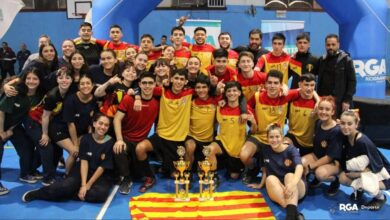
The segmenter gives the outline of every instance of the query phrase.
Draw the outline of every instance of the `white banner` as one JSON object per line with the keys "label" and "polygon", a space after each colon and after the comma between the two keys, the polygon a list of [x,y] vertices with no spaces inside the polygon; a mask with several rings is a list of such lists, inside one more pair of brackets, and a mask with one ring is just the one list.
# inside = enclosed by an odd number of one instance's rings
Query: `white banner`
{"label": "white banner", "polygon": [[18,12],[25,6],[23,2],[20,0],[1,0],[0,3],[0,38],[2,38],[5,34],[11,25]]}
{"label": "white banner", "polygon": [[206,29],[207,33],[206,43],[213,45],[215,47],[219,47],[218,40],[218,36],[221,32],[221,20],[186,20],[185,25],[184,23],[183,27],[185,30],[186,34],[185,38],[186,42],[188,42],[192,44],[196,41],[193,39],[194,31],[197,27],[203,27]]}

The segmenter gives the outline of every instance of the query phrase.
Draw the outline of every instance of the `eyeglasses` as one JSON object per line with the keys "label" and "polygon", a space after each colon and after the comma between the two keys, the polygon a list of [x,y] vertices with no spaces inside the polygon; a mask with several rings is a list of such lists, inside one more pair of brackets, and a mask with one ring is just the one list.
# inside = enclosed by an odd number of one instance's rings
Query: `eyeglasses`
{"label": "eyeglasses", "polygon": [[154,81],[142,81],[141,84],[144,85],[153,85],[154,83]]}

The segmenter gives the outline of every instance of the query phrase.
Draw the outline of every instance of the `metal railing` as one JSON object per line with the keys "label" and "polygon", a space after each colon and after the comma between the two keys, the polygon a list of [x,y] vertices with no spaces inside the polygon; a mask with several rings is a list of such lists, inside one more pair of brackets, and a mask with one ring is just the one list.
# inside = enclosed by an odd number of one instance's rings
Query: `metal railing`
{"label": "metal railing", "polygon": [[211,8],[225,8],[226,6],[226,0],[208,0],[208,7]]}

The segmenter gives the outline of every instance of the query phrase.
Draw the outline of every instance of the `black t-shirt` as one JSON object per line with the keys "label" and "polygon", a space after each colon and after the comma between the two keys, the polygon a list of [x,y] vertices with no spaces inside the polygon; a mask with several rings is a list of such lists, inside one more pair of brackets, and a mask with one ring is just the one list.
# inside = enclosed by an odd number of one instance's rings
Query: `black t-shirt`
{"label": "black t-shirt", "polygon": [[31,107],[36,105],[41,101],[42,97],[43,96],[37,95],[29,96],[25,95],[21,95],[19,92],[19,94],[13,97],[9,97],[3,96],[0,101],[0,110],[4,112],[5,113],[4,126],[4,131],[15,125],[19,124],[28,113]]}
{"label": "black t-shirt", "polygon": [[324,61],[324,66],[325,66],[324,70],[323,79],[321,80],[322,84],[320,89],[319,87],[319,95],[323,96],[330,95],[334,96],[335,94],[334,90],[335,88],[336,73],[335,73],[338,56],[327,56],[327,57]]}
{"label": "black t-shirt", "polygon": [[94,112],[97,110],[97,104],[95,98],[92,98],[89,102],[85,103],[81,101],[80,100],[76,93],[71,95],[70,95],[65,99],[64,104],[63,116],[64,122],[71,123],[71,122],[75,123],[76,128],[78,137],[79,136],[88,133],[88,127],[90,126]]}
{"label": "black t-shirt", "polygon": [[106,75],[103,70],[103,67],[100,65],[94,65],[89,68],[89,74],[93,80],[93,82],[97,85],[101,85],[108,81],[110,78],[114,76],[115,75],[110,76]]}
{"label": "black t-shirt", "polygon": [[63,110],[63,104],[65,97],[66,99],[67,93],[63,98],[61,95],[58,87],[55,87],[47,93],[46,97],[44,98],[44,102],[43,109],[52,112],[53,120],[55,122],[63,123],[63,114],[62,116]]}
{"label": "black t-shirt", "polygon": [[87,134],[80,139],[79,159],[83,160],[88,160],[88,165],[89,171],[94,172],[98,167],[102,167],[104,169],[113,169],[113,149],[114,141],[110,136],[106,135],[104,143],[97,143],[92,136],[92,134]]}
{"label": "black t-shirt", "polygon": [[97,44],[89,43],[91,42],[86,43],[82,42],[76,45],[76,49],[82,54],[83,54],[89,66],[90,65],[95,65],[99,64],[100,60],[100,55],[101,49]]}

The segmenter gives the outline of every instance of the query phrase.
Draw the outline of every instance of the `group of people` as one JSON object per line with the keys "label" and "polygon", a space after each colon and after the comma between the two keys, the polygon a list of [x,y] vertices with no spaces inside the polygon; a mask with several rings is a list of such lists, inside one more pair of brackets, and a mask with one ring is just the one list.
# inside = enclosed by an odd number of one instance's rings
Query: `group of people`
{"label": "group of people", "polygon": [[[326,180],[331,183],[326,193],[330,196],[337,194],[340,183],[354,188],[351,200],[361,200],[363,192],[369,192],[374,198],[367,204],[375,210],[379,210],[387,200],[382,191],[390,188],[389,163],[367,136],[358,131],[359,117],[351,108],[356,82],[352,60],[348,54],[339,49],[338,35],[332,34],[325,37],[326,54],[318,58],[309,53],[310,38],[305,32],[296,37],[298,53],[291,55],[284,52],[285,36],[279,32],[272,37],[272,52],[261,47],[262,32],[257,28],[249,32],[249,45],[231,48],[231,35],[224,31],[218,37],[220,49],[206,43],[207,29],[198,26],[194,32],[195,44],[184,42],[185,31],[181,25],[171,28],[171,45],[154,46],[154,38],[148,34],[141,35],[139,46],[122,42],[122,28],[117,25],[111,26],[109,34],[110,41],[92,38],[92,25],[85,22],[80,25],[79,38],[63,40],[61,57],[47,35],[42,35],[39,41],[39,53],[30,55],[20,76],[6,81],[3,87],[5,93],[0,101],[0,115],[1,159],[3,152],[3,144],[9,140],[14,145],[20,160],[20,181],[34,183],[42,177],[43,188],[27,192],[23,196],[23,201],[76,199],[91,202],[103,202],[107,198],[115,176],[120,178],[119,193],[129,194],[134,178],[144,181],[138,191],[144,193],[156,184],[155,171],[150,167],[149,158],[152,152],[163,163],[158,171],[171,178],[176,171],[172,162],[178,160],[177,146],[185,146],[185,158],[191,165],[187,172],[197,172],[197,161],[204,160],[203,149],[208,148],[212,172],[222,167],[227,171],[227,178],[240,179],[250,187],[259,188],[265,186],[269,197],[287,211],[287,219],[302,219],[303,215],[297,211],[298,201],[304,197],[309,187],[315,187]],[[64,148],[69,153],[65,165],[64,179],[56,178],[56,169]],[[6,194],[9,190],[0,183],[0,194]],[[260,169],[263,173],[260,183],[255,182]],[[220,181],[217,173],[213,178],[216,188]],[[288,132],[284,137],[284,126],[288,118]],[[148,136],[154,124],[155,128],[154,135]],[[37,169],[41,164],[44,171],[40,174]],[[287,86],[288,78],[292,78],[291,87]]]}

